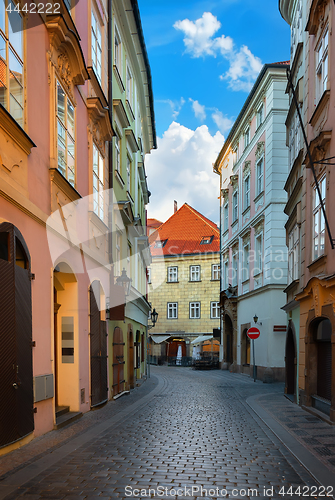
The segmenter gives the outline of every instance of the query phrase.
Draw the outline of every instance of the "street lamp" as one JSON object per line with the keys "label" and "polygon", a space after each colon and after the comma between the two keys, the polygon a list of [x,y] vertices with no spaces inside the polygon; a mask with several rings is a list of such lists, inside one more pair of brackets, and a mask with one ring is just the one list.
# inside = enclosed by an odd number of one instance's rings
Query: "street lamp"
{"label": "street lamp", "polygon": [[125,297],[129,296],[132,279],[127,276],[125,268],[124,267],[121,274],[122,275],[117,278],[116,279],[116,284],[123,287],[125,292]]}
{"label": "street lamp", "polygon": [[258,317],[256,313],[253,318],[255,325],[258,321]]}
{"label": "street lamp", "polygon": [[153,324],[153,328],[154,327],[157,321],[158,317],[158,313],[156,311],[154,307],[152,314],[151,312],[151,319]]}

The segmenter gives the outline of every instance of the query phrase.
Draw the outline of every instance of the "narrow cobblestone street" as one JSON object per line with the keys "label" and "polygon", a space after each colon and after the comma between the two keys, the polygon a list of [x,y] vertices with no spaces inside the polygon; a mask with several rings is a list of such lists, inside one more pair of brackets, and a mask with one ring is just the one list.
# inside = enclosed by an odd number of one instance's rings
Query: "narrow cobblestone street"
{"label": "narrow cobblestone street", "polygon": [[[99,499],[160,497],[165,498],[252,498],[298,498],[302,495],[317,498],[332,493],[331,487],[334,483],[334,456],[329,456],[335,448],[335,429],[305,412],[282,396],[282,385],[256,383],[243,376],[220,371],[195,371],[189,368],[151,367],[151,378],[128,396],[109,403],[103,408],[85,415],[80,421],[61,431],[54,431],[35,440],[23,448],[0,458],[0,498],[33,500],[44,499]],[[310,462],[309,473],[296,458],[300,455]],[[326,460],[322,451],[326,447],[329,452]],[[319,479],[323,484],[328,490],[320,490]],[[280,424],[284,420],[288,421],[286,429]]]}

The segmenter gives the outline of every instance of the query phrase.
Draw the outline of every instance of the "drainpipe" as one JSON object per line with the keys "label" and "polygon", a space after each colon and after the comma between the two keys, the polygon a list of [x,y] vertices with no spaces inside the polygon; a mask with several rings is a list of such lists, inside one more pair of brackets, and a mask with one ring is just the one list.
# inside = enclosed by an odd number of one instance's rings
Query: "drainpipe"
{"label": "drainpipe", "polygon": [[[108,110],[111,123],[113,123],[113,102],[112,85],[113,63],[113,46],[112,27],[113,23],[112,18],[112,0],[108,0],[108,5],[108,102],[109,110]],[[108,240],[109,263],[113,265],[112,250],[112,234],[113,200],[110,196],[108,210],[109,242]],[[108,145],[109,176],[109,191],[110,195],[113,187],[113,143],[111,139]],[[112,266],[112,270],[110,279],[110,283],[114,286],[114,271]],[[112,290],[112,286],[109,289]]]}

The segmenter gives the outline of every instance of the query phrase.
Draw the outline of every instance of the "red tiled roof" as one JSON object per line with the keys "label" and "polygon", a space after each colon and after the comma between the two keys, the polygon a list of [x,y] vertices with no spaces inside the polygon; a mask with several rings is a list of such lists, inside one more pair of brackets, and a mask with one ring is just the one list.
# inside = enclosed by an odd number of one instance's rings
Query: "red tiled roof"
{"label": "red tiled roof", "polygon": [[[149,238],[150,247],[152,256],[188,254],[200,253],[219,252],[220,240],[219,227],[186,203],[176,212],[152,234]],[[166,242],[162,248],[156,247],[156,241]],[[210,243],[204,244],[200,244],[204,237],[209,238]]]}
{"label": "red tiled roof", "polygon": [[290,61],[282,61],[278,62],[275,62],[270,64],[277,65],[288,65],[288,66],[290,65]]}
{"label": "red tiled roof", "polygon": [[157,228],[161,226],[162,224],[162,222],[156,219],[152,218],[148,218],[147,221],[147,227],[153,228]]}

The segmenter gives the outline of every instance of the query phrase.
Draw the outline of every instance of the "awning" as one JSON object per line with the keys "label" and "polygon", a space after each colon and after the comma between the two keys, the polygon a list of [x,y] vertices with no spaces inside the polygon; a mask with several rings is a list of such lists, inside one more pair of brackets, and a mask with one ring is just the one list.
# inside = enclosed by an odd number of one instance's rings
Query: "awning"
{"label": "awning", "polygon": [[213,339],[213,335],[211,334],[209,335],[203,335],[198,337],[190,343],[193,345],[198,345],[202,342]]}
{"label": "awning", "polygon": [[151,337],[151,339],[157,344],[161,343],[165,341],[171,337],[171,335],[161,335],[153,334],[149,336]]}

